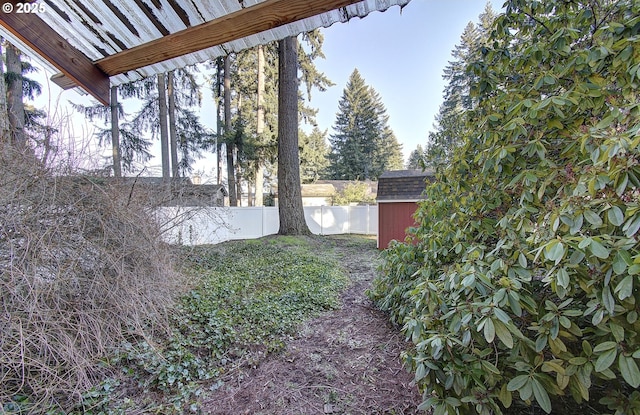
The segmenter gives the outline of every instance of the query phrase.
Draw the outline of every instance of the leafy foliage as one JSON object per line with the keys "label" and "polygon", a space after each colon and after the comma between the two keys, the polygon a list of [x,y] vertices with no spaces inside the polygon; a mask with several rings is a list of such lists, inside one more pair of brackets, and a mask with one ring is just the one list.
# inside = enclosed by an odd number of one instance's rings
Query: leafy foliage
{"label": "leafy foliage", "polygon": [[640,81],[640,4],[635,1],[545,1],[512,0],[506,3],[506,13],[496,18],[491,39],[481,49],[483,58],[469,67],[476,79],[469,89],[479,104],[467,112],[467,136],[449,166],[427,190],[428,198],[417,211],[418,226],[412,238],[416,245],[396,244],[386,251],[382,277],[371,294],[415,344],[405,357],[426,397],[421,408],[434,408],[434,414],[500,413],[513,405],[536,405],[547,413],[566,403],[566,395],[578,403],[590,400],[591,412],[640,414],[640,345],[638,316],[640,261],[638,234],[640,227],[640,109],[637,98]]}
{"label": "leafy foliage", "polygon": [[364,182],[350,182],[337,194],[333,197],[333,205],[338,206],[345,206],[352,203],[365,204],[375,204],[376,202],[375,197],[371,194],[370,185]]}

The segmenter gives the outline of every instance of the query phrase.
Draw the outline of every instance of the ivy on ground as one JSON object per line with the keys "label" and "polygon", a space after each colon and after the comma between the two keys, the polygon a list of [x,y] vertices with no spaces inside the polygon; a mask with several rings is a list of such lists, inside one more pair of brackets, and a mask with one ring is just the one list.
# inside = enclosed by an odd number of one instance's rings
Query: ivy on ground
{"label": "ivy on ground", "polygon": [[151,339],[133,338],[131,342],[123,345],[116,358],[110,363],[126,372],[122,380],[134,378],[140,391],[139,396],[154,401],[136,402],[129,398],[117,399],[121,392],[118,388],[122,381],[111,380],[88,393],[77,413],[119,414],[143,407],[149,412],[176,413],[198,412],[198,397],[205,387],[210,389],[220,386],[218,378],[244,358],[257,359],[249,353],[259,353],[261,357],[280,350],[288,337],[294,335],[297,327],[305,320],[320,313],[340,306],[340,293],[348,283],[348,279],[334,259],[314,253],[308,238],[276,237],[257,240],[228,242],[217,246],[201,246],[187,249],[184,271],[192,275],[195,282],[193,289],[183,296],[171,318],[171,329],[168,335]]}

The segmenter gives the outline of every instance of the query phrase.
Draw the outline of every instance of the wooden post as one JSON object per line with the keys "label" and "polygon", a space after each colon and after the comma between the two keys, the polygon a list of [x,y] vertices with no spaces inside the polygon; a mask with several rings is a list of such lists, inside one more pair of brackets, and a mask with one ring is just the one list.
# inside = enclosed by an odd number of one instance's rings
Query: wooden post
{"label": "wooden post", "polygon": [[168,133],[167,126],[167,113],[166,90],[165,74],[157,74],[158,85],[159,105],[159,115],[160,133],[161,149],[162,173],[163,181],[168,182],[170,178],[169,153]]}

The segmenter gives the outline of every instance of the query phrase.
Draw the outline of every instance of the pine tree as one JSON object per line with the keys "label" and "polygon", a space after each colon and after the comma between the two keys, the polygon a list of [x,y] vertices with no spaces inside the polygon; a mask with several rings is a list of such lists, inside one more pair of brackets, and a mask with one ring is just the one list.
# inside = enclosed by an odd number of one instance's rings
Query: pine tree
{"label": "pine tree", "polygon": [[316,67],[314,61],[320,58],[324,60],[325,56],[321,49],[324,41],[324,37],[319,29],[301,34],[302,40],[299,44],[298,49],[299,69],[301,73],[301,79],[305,86],[307,99],[311,100],[311,92],[313,88],[317,88],[320,92],[324,92],[329,87],[335,85],[331,80],[327,78],[325,74],[319,71]]}
{"label": "pine tree", "polygon": [[2,56],[2,38],[0,38],[0,142],[5,142],[9,137],[10,132],[9,121],[9,116],[8,111],[6,90],[7,86],[5,80],[5,73]]}
{"label": "pine tree", "polygon": [[234,161],[235,145],[232,139],[233,135],[232,129],[231,110],[231,59],[230,55],[226,55],[223,60],[224,64],[224,138],[226,151],[227,165],[227,184],[230,206],[238,206],[238,203],[236,191],[236,184],[234,166]]}
{"label": "pine tree", "polygon": [[120,144],[119,123],[118,86],[112,86],[110,90],[110,105],[111,137],[113,165],[114,176],[118,178],[122,176],[122,166]]}
{"label": "pine tree", "polygon": [[462,138],[465,134],[465,113],[477,106],[470,94],[470,86],[475,82],[477,77],[467,67],[481,58],[483,44],[488,37],[495,14],[488,3],[484,11],[479,17],[480,22],[478,26],[471,22],[465,27],[459,43],[452,52],[453,60],[449,62],[444,71],[443,77],[447,83],[444,90],[444,100],[436,117],[435,123],[436,131],[429,134],[429,140],[425,153],[425,160],[428,165],[435,167],[446,165],[452,156],[453,152],[462,142]]}
{"label": "pine tree", "polygon": [[263,205],[262,201],[265,171],[275,162],[277,151],[276,139],[277,121],[277,45],[273,43],[236,53],[231,68],[231,87],[233,91],[232,112],[233,140],[238,149],[236,161],[236,174],[239,183],[242,178],[248,189],[255,189],[255,199],[249,190],[248,198],[252,205]]}
{"label": "pine tree", "polygon": [[169,119],[173,118],[174,122],[169,124],[171,158],[172,164],[172,174],[173,178],[184,176],[190,172],[196,159],[200,157],[203,149],[209,147],[213,136],[202,124],[193,109],[200,107],[202,100],[200,86],[195,79],[196,68],[192,66],[172,71],[167,74],[167,91]]}
{"label": "pine tree", "polygon": [[321,131],[316,126],[310,134],[306,134],[302,129],[299,133],[300,157],[300,167],[301,179],[303,183],[312,183],[318,180],[325,175],[325,171],[329,164],[327,156],[330,151],[326,142],[326,137],[327,131]]}
{"label": "pine tree", "polygon": [[[166,75],[163,73],[157,75],[157,79],[158,103],[157,107],[158,115],[158,125],[161,147],[162,178],[164,182],[168,182],[170,177],[170,153],[169,136],[167,118],[168,113],[167,111],[166,88]],[[152,101],[154,98],[149,97],[147,102],[152,105],[147,105],[146,108],[151,109],[155,109],[156,107]],[[143,114],[141,111],[139,115]],[[137,120],[140,117],[136,117]]]}
{"label": "pine tree", "polygon": [[49,125],[46,112],[24,101],[32,101],[42,93],[42,87],[38,82],[27,77],[28,73],[36,72],[38,69],[22,58],[22,52],[12,44],[5,42],[7,72],[3,70],[0,56],[0,75],[2,79],[0,90],[1,97],[0,102],[0,142],[6,142],[19,149],[27,149],[32,154],[36,156],[42,164],[46,165],[55,148],[51,141],[53,136],[58,130]]}
{"label": "pine tree", "polygon": [[25,124],[25,112],[23,98],[25,92],[25,86],[23,80],[23,64],[21,61],[21,52],[13,45],[7,42],[6,49],[6,60],[7,70],[5,74],[7,101],[7,106],[11,139],[12,144],[17,147],[22,147],[26,146],[27,137],[24,130]]}
{"label": "pine tree", "polygon": [[421,169],[424,164],[424,149],[419,143],[416,148],[410,153],[409,158],[407,162],[406,169]]}
{"label": "pine tree", "polygon": [[109,128],[98,127],[96,134],[100,146],[112,146],[112,166],[115,177],[120,177],[123,172],[135,172],[135,162],[147,162],[151,157],[149,150],[152,144],[141,132],[144,128],[131,122],[126,122],[126,116],[120,98],[124,99],[132,97],[143,99],[154,93],[157,88],[155,78],[148,78],[111,88],[110,105],[106,106],[96,102],[91,105],[85,106],[71,103],[72,107],[91,121],[100,121]]}
{"label": "pine tree", "polygon": [[374,107],[377,115],[378,123],[382,129],[382,133],[379,138],[374,161],[374,172],[376,178],[385,171],[390,170],[398,170],[403,168],[404,164],[401,145],[398,141],[388,123],[389,119],[386,109],[379,94],[370,86],[371,94],[373,98]]}
{"label": "pine tree", "polygon": [[[175,70],[171,76],[167,74],[160,74],[156,77],[121,86],[122,95],[126,97],[135,97],[143,100],[142,106],[127,125],[131,135],[143,137],[145,132],[149,131],[154,138],[159,136],[161,141],[163,178],[168,179],[173,169],[173,176],[185,175],[191,170],[195,158],[199,157],[202,149],[209,146],[212,136],[200,122],[198,117],[193,111],[193,107],[199,107],[201,99],[199,87],[193,75],[193,68],[184,68],[179,70]],[[170,133],[168,126],[169,106],[167,102],[169,92],[172,97],[173,114],[175,133]],[[172,150],[169,143],[170,134],[174,134],[175,143]],[[168,81],[171,77],[173,88],[168,88]],[[171,168],[172,157],[175,160]]]}
{"label": "pine tree", "polygon": [[[274,168],[277,162],[278,84],[278,44],[274,42],[230,55],[230,77],[229,87],[231,92],[229,112],[231,123],[229,132],[225,136],[225,141],[238,150],[233,160],[236,181],[249,189],[255,189],[255,199],[249,194],[249,201],[255,200],[254,205],[260,205],[265,180],[275,176]],[[323,38],[319,30],[301,35],[302,41],[297,47],[299,66],[297,74],[300,83],[305,85],[306,91],[298,90],[298,112],[300,121],[314,125],[317,111],[307,105],[312,88],[323,91],[333,83],[315,67],[314,60],[324,57],[321,50]]]}
{"label": "pine tree", "polygon": [[364,82],[356,68],[351,75],[341,98],[334,128],[335,133],[330,136],[331,150],[330,157],[330,175],[333,179],[350,180],[360,180],[375,179],[386,170],[401,168],[403,164],[402,159],[401,148],[388,124],[388,117],[386,110],[378,93]]}

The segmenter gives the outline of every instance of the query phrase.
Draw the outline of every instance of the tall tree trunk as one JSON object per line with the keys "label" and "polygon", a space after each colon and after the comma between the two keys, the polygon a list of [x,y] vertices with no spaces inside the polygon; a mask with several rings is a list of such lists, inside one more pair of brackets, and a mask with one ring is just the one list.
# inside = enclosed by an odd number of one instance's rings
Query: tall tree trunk
{"label": "tall tree trunk", "polygon": [[3,64],[1,43],[2,45],[2,40],[0,37],[0,143],[9,142],[10,140],[9,130],[9,126],[7,106],[7,96]]}
{"label": "tall tree trunk", "polygon": [[222,142],[221,138],[222,130],[222,117],[221,112],[223,109],[222,98],[223,74],[223,59],[219,57],[216,61],[217,72],[216,73],[216,92],[217,90],[216,99],[216,125],[217,129],[216,140],[216,168],[217,184],[221,184],[222,173],[221,164],[221,154]]}
{"label": "tall tree trunk", "polygon": [[264,206],[264,165],[263,161],[259,158],[255,164],[255,191],[254,206]]}
{"label": "tall tree trunk", "polygon": [[121,166],[120,140],[119,135],[119,125],[118,102],[118,86],[112,86],[111,89],[110,101],[111,119],[112,152],[114,177],[118,178],[122,177]]}
{"label": "tall tree trunk", "polygon": [[289,37],[279,41],[279,91],[278,122],[278,195],[280,228],[279,235],[302,235],[311,234],[305,220],[301,194],[301,185],[299,167],[298,127],[298,80],[297,76],[298,62],[297,38]]}
{"label": "tall tree trunk", "polygon": [[176,115],[174,80],[174,72],[170,71],[167,75],[167,85],[168,107],[169,134],[170,146],[170,152],[172,176],[174,178],[179,178],[179,171],[177,151]]}
{"label": "tall tree trunk", "polygon": [[167,112],[166,91],[165,74],[157,74],[158,85],[159,107],[160,140],[161,144],[162,174],[162,176],[164,183],[170,181],[169,140],[167,126]]}
{"label": "tall tree trunk", "polygon": [[[257,90],[257,123],[256,132],[258,136],[258,142],[262,145],[264,141],[261,136],[263,135],[265,122],[264,117],[264,105],[265,83],[265,63],[264,50],[262,45],[258,45],[258,81]],[[264,202],[263,197],[264,177],[262,156],[259,152],[258,155],[255,166],[255,206],[263,206]]]}
{"label": "tall tree trunk", "polygon": [[[238,206],[242,206],[242,167],[240,162],[240,158],[243,153],[243,145],[244,145],[241,134],[236,134],[236,140],[234,150],[235,169],[236,189],[237,196]],[[236,110],[238,119],[242,119],[241,109],[242,101],[242,95],[239,94],[237,101],[237,106]]]}
{"label": "tall tree trunk", "polygon": [[251,182],[247,180],[247,206],[255,206],[255,203],[252,192],[253,192],[252,186]]}
{"label": "tall tree trunk", "polygon": [[9,79],[7,86],[7,105],[11,140],[13,145],[22,149],[26,144],[26,138],[24,130],[25,117],[24,113],[22,75],[22,67],[20,59],[20,51],[13,45],[7,42],[6,53],[7,72]]}
{"label": "tall tree trunk", "polygon": [[235,146],[231,137],[231,85],[230,62],[230,57],[228,55],[224,57],[224,98],[225,128],[226,146],[227,164],[228,190],[230,206],[237,206],[237,199],[234,166],[234,150]]}

